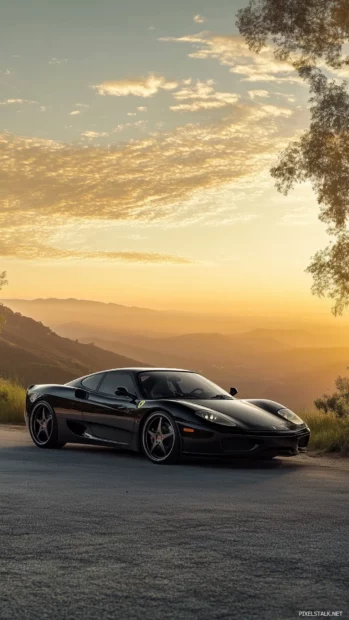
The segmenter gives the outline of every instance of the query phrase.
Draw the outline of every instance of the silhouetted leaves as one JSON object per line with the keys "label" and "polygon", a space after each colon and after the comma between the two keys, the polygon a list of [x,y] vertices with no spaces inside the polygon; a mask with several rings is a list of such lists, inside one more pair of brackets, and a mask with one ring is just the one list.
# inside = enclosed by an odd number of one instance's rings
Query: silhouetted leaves
{"label": "silhouetted leaves", "polygon": [[330,395],[325,394],[321,397],[315,400],[314,403],[317,409],[325,413],[334,412],[338,418],[349,417],[349,378],[338,376],[335,383],[337,391]]}
{"label": "silhouetted leaves", "polygon": [[336,301],[332,311],[336,315],[340,315],[348,304],[349,296],[349,237],[348,233],[343,233],[337,236],[337,241],[329,246],[325,249],[316,253],[311,262],[307,270],[313,277],[314,282],[312,288],[312,292],[320,297],[328,296]]}
{"label": "silhouetted leaves", "polygon": [[6,272],[4,271],[2,272],[0,272],[0,289],[1,291],[2,287],[8,283],[6,279]]}
{"label": "silhouetted leaves", "polygon": [[270,41],[275,45],[275,56],[282,60],[290,60],[302,66],[315,65],[320,59],[333,68],[348,63],[348,58],[342,56],[342,47],[349,37],[349,23],[348,0],[251,0],[247,7],[238,11],[237,16],[237,25],[240,32],[245,38],[250,48],[258,52]]}
{"label": "silhouetted leaves", "polygon": [[317,69],[311,73],[309,80],[311,93],[311,121],[309,130],[304,133],[298,141],[292,142],[281,155],[278,165],[271,169],[271,174],[276,180],[277,188],[285,194],[297,183],[309,180],[312,184],[321,208],[320,219],[329,225],[331,232],[341,232],[345,226],[349,211],[349,96],[345,82],[339,85],[329,80]]}

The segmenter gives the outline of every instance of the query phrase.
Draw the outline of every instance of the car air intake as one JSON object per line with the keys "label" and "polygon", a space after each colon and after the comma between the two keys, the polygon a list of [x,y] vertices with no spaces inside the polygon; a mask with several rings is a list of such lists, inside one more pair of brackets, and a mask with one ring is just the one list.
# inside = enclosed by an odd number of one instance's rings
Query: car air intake
{"label": "car air intake", "polygon": [[298,447],[302,448],[307,446],[309,441],[309,434],[306,435],[302,437],[298,440]]}
{"label": "car air intake", "polygon": [[246,438],[241,438],[235,437],[237,438],[223,438],[221,442],[221,446],[223,451],[228,452],[239,452],[252,450],[256,444],[256,442],[250,439]]}

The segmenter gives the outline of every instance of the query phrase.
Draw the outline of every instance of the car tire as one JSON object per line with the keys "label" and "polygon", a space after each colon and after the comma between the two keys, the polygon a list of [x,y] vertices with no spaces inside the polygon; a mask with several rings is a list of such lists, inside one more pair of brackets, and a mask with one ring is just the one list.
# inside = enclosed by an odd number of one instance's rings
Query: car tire
{"label": "car tire", "polygon": [[154,411],[146,419],[142,428],[141,442],[142,450],[146,457],[155,464],[172,464],[180,462],[181,448],[181,438],[175,421],[169,413],[161,411]]}
{"label": "car tire", "polygon": [[39,401],[34,407],[29,418],[29,431],[33,442],[37,447],[45,449],[61,449],[66,443],[59,441],[58,424],[56,415],[52,407],[45,401]]}

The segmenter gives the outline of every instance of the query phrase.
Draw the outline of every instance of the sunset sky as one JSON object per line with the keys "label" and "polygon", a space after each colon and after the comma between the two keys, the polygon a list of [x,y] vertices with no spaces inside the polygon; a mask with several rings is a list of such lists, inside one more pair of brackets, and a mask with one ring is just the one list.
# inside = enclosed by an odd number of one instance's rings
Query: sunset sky
{"label": "sunset sky", "polygon": [[1,125],[0,148],[0,270],[6,269],[10,283],[1,297],[75,297],[163,308],[188,308],[203,311],[258,310],[329,312],[330,302],[315,299],[310,295],[311,278],[303,273],[313,254],[328,243],[325,227],[317,220],[318,208],[310,186],[304,184],[285,198],[276,192],[268,170],[285,144],[308,125],[307,89],[290,66],[276,61],[270,48],[258,56],[247,49],[235,28],[235,11],[247,2],[232,0],[177,0],[173,3],[162,0],[59,0],[14,0],[3,4],[0,28],[0,105]]}

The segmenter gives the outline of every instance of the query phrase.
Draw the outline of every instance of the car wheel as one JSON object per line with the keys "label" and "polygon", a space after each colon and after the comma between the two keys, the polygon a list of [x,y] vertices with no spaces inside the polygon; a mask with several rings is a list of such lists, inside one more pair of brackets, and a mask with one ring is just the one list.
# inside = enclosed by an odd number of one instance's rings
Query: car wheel
{"label": "car wheel", "polygon": [[37,447],[49,449],[55,449],[63,447],[65,444],[59,441],[58,434],[58,428],[57,419],[55,413],[49,404],[45,402],[39,402],[33,409],[29,421],[29,429],[31,437]]}
{"label": "car wheel", "polygon": [[178,430],[174,420],[170,415],[161,411],[151,413],[146,420],[142,430],[142,444],[143,450],[148,459],[157,464],[166,464],[178,462],[180,457],[180,438]]}

